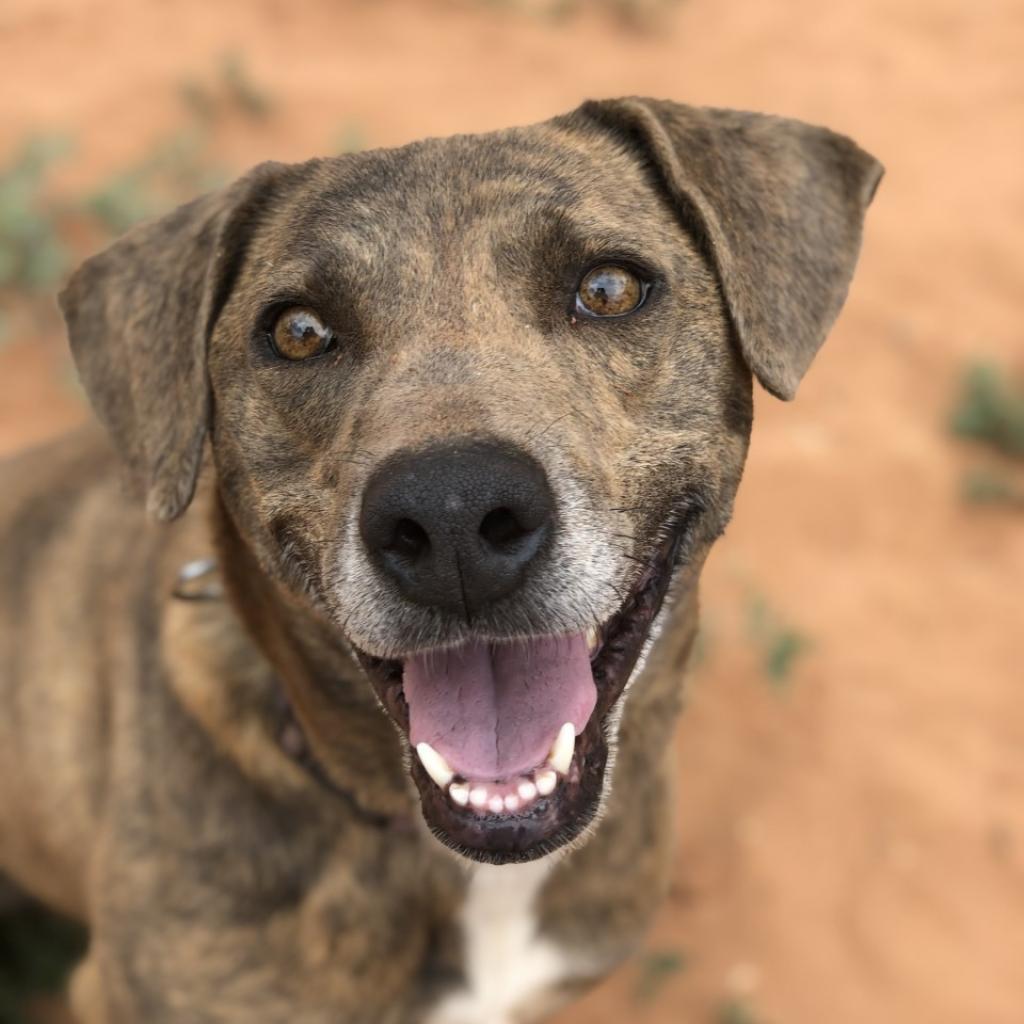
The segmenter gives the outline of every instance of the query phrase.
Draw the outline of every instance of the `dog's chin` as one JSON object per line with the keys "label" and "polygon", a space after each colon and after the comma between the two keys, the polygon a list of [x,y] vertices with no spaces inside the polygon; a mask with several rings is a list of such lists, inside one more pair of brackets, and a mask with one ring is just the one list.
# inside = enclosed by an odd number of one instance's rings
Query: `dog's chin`
{"label": "dog's chin", "polygon": [[[617,612],[589,637],[589,666],[595,692],[587,716],[571,730],[576,735],[530,766],[517,765],[514,772],[469,773],[428,751],[410,735],[412,720],[407,690],[420,690],[414,666],[424,658],[422,651],[408,658],[382,659],[353,648],[385,709],[401,729],[411,748],[409,763],[427,825],[441,842],[470,860],[495,864],[530,861],[545,856],[581,838],[598,815],[607,787],[606,776],[625,693],[666,595],[679,559],[688,524],[682,523],[665,529],[640,577]],[[548,648],[561,640],[519,637],[514,643]]]}

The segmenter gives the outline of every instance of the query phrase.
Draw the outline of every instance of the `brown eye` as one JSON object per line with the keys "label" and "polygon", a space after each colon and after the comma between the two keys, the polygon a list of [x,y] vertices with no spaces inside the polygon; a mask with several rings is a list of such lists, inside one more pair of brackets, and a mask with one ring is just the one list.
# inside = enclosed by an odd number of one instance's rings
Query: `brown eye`
{"label": "brown eye", "polygon": [[301,307],[292,307],[284,311],[275,322],[272,334],[272,342],[275,352],[285,359],[295,361],[305,360],[322,354],[328,349],[334,340],[334,335],[311,309]]}
{"label": "brown eye", "polygon": [[587,273],[578,289],[576,300],[578,310],[591,316],[600,317],[621,316],[638,308],[645,296],[645,286],[637,276],[621,266],[608,264],[597,267]]}

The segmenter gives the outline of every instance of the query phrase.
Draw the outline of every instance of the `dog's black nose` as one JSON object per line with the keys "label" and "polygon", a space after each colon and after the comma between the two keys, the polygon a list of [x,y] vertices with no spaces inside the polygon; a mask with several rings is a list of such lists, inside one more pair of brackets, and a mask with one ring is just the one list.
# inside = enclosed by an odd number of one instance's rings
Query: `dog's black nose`
{"label": "dog's black nose", "polygon": [[405,597],[418,604],[471,615],[514,591],[552,532],[554,501],[543,467],[523,451],[491,442],[473,441],[400,454],[388,460],[372,475],[364,492],[360,521],[361,536],[373,560],[396,581]]}

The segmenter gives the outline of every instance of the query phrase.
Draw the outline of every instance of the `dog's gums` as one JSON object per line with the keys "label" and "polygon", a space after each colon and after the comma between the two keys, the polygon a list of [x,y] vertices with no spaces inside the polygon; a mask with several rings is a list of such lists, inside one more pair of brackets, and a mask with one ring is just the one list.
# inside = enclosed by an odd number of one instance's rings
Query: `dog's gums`
{"label": "dog's gums", "polygon": [[665,529],[619,611],[599,627],[568,637],[535,637],[513,641],[471,641],[446,650],[416,654],[400,659],[382,659],[356,651],[385,709],[405,735],[414,753],[409,762],[427,824],[441,841],[471,859],[494,863],[530,860],[545,854],[580,836],[595,817],[601,801],[617,712],[700,511],[697,505]]}

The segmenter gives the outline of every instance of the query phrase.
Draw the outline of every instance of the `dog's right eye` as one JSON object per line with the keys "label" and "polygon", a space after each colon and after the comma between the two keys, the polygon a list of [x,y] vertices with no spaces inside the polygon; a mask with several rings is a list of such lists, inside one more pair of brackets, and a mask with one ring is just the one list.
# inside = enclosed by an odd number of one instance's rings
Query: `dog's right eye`
{"label": "dog's right eye", "polygon": [[576,294],[576,312],[592,318],[606,318],[623,316],[639,308],[646,298],[648,285],[628,268],[615,264],[605,264],[593,268],[583,278]]}
{"label": "dog's right eye", "polygon": [[271,344],[276,354],[285,360],[298,361],[309,359],[323,354],[335,344],[336,336],[321,320],[314,311],[305,307],[292,307],[283,311],[275,321],[270,337]]}

